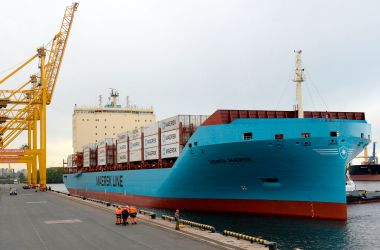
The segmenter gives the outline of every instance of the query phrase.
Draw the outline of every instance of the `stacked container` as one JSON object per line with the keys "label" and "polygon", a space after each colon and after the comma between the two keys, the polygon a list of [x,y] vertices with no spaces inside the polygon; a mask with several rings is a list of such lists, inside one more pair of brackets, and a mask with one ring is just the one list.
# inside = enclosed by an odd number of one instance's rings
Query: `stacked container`
{"label": "stacked container", "polygon": [[115,154],[115,139],[111,138],[107,138],[99,141],[97,145],[98,149],[98,166],[101,166],[112,165],[116,162],[114,162]]}
{"label": "stacked container", "polygon": [[129,148],[130,162],[134,162],[141,161],[142,159],[142,153],[141,134],[141,129],[136,129],[128,132],[129,142]]}
{"label": "stacked container", "polygon": [[97,144],[91,143],[83,146],[83,167],[95,167],[97,163],[96,154],[96,145]]}
{"label": "stacked container", "polygon": [[118,164],[127,163],[128,161],[128,132],[122,132],[117,135],[117,162]]}
{"label": "stacked container", "polygon": [[73,156],[71,153],[69,156],[68,154],[67,161],[67,166],[68,168],[72,168],[73,166]]}
{"label": "stacked container", "polygon": [[158,135],[159,128],[159,124],[158,122],[156,123],[152,123],[143,127],[144,137],[144,161],[154,160],[158,160],[159,156],[159,133]]}
{"label": "stacked container", "polygon": [[161,131],[161,155],[162,159],[169,158],[173,158],[178,157],[182,149],[182,145],[180,145],[180,127],[181,117],[183,116],[175,116],[161,121],[160,123]]}

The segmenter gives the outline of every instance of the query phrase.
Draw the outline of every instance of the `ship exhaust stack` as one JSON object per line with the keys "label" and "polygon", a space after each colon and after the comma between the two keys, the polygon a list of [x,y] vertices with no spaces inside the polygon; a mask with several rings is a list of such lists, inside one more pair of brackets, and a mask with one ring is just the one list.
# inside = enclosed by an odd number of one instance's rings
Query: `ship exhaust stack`
{"label": "ship exhaust stack", "polygon": [[298,118],[304,118],[303,104],[302,95],[302,83],[304,80],[304,70],[302,67],[302,63],[301,56],[302,50],[295,50],[296,61],[295,62],[295,77],[293,81],[296,82],[296,94],[297,102]]}

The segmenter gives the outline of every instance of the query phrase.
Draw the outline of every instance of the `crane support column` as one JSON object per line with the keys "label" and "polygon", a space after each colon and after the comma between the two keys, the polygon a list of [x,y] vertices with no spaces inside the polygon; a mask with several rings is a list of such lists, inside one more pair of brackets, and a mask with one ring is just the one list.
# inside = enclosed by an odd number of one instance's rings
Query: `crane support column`
{"label": "crane support column", "polygon": [[41,47],[38,51],[40,59],[40,69],[41,97],[40,120],[40,152],[39,163],[40,185],[40,189],[45,191],[46,187],[46,108],[47,96],[46,89],[47,91],[46,85],[45,62],[46,52],[45,48]]}
{"label": "crane support column", "polygon": [[[27,181],[28,187],[31,187],[32,185],[32,171],[31,173],[32,163],[29,161],[28,160],[27,167]],[[28,149],[31,150],[32,146],[32,123],[29,119],[28,124]]]}

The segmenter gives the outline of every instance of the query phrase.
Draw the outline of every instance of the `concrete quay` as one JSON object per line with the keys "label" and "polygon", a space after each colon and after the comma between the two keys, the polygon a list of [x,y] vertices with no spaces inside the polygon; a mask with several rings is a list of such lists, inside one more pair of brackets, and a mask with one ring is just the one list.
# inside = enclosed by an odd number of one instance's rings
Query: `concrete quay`
{"label": "concrete quay", "polygon": [[9,196],[9,187],[3,184],[0,188],[0,249],[139,249],[152,249],[156,250],[179,249],[269,249],[262,245],[242,240],[238,240],[232,237],[226,237],[218,233],[212,233],[187,226],[179,232],[174,229],[174,223],[162,220],[160,218],[154,219],[144,215],[138,215],[138,225],[119,226],[115,225],[114,207],[105,205],[82,199],[51,192],[35,192],[35,190],[24,190],[19,186],[17,196]]}

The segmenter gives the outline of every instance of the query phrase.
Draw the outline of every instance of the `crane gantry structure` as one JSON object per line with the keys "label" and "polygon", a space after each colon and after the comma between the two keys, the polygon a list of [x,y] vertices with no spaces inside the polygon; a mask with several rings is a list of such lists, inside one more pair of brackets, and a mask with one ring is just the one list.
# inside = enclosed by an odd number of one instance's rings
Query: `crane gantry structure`
{"label": "crane gantry structure", "polygon": [[[37,164],[39,168],[40,186],[41,191],[46,189],[46,106],[51,103],[53,95],[70,32],[74,17],[74,14],[78,7],[78,3],[74,3],[66,8],[60,30],[53,38],[50,48],[40,47],[33,56],[2,79],[0,81],[0,85],[6,83],[11,77],[15,75],[36,59],[38,58],[38,73],[32,74],[28,80],[15,88],[6,89],[0,90],[0,163],[24,163],[27,165],[28,181],[28,186],[37,187]],[[28,140],[27,144],[18,149],[9,149],[11,143],[27,130]]]}

